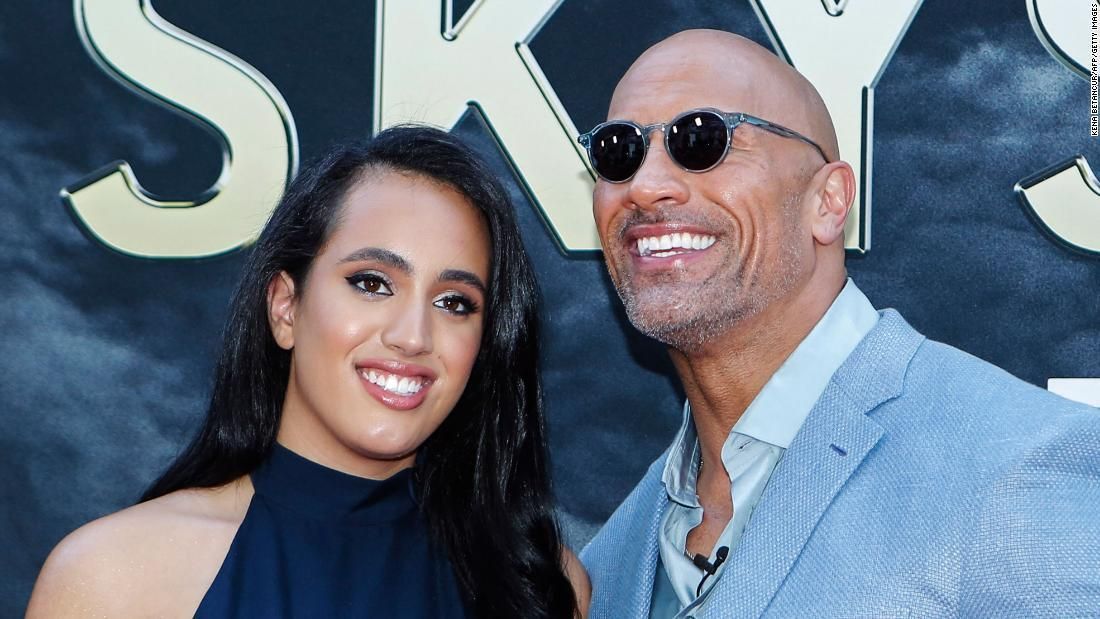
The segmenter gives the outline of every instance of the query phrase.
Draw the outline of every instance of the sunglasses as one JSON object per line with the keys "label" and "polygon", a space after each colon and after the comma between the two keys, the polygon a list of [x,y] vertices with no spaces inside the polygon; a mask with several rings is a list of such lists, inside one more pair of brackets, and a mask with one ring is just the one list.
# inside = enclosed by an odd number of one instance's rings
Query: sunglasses
{"label": "sunglasses", "polygon": [[642,126],[627,120],[613,120],[598,125],[590,131],[578,137],[578,141],[587,151],[592,167],[601,178],[612,183],[622,183],[633,177],[641,167],[649,147],[649,134],[658,129],[663,130],[665,147],[672,160],[686,171],[698,173],[709,171],[721,163],[728,152],[734,130],[742,124],[755,126],[779,136],[799,140],[815,148],[828,164],[829,159],[817,143],[797,132],[774,123],[743,113],[727,113],[708,108],[688,110],[669,122]]}

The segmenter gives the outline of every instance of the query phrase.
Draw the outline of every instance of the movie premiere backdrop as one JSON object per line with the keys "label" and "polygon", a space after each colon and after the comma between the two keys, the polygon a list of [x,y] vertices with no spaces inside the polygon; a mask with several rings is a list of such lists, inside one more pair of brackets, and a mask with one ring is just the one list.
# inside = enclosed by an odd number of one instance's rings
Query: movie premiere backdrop
{"label": "movie premiere backdrop", "polygon": [[704,27],[735,31],[775,50],[817,84],[835,119],[843,157],[855,167],[860,189],[847,234],[850,273],[877,307],[895,307],[923,333],[991,361],[1029,382],[1100,403],[1100,189],[1089,165],[1100,166],[1096,108],[1096,0],[374,0],[231,2],[223,0],[6,0],[0,6],[0,249],[5,292],[0,307],[0,549],[0,617],[21,615],[37,572],[51,547],[78,525],[131,504],[190,438],[204,410],[227,304],[250,243],[296,169],[332,143],[412,119],[459,132],[489,159],[510,189],[542,287],[546,394],[556,487],[567,538],[577,549],[585,543],[669,442],[680,420],[682,395],[664,350],[633,331],[606,276],[589,212],[593,177],[574,138],[603,119],[615,82],[641,50],[676,30]]}

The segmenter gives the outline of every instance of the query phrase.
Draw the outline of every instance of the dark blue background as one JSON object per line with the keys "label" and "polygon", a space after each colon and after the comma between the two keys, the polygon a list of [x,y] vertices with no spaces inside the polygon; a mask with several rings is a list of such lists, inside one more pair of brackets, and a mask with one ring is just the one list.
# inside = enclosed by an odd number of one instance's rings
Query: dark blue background
{"label": "dark blue background", "polygon": [[[0,617],[20,615],[41,562],[55,542],[80,524],[130,504],[187,441],[204,409],[226,304],[242,263],[241,254],[203,261],[150,261],[121,257],[88,240],[68,217],[57,193],[112,160],[127,159],[146,188],[163,195],[189,195],[205,190],[219,174],[220,149],[206,131],[122,88],[93,64],[79,43],[69,4],[11,0],[0,5],[0,266],[6,280],[0,307],[0,519]],[[1044,386],[1048,377],[1100,376],[1100,260],[1072,254],[1049,240],[1025,215],[1011,189],[1018,180],[1079,152],[1100,167],[1100,149],[1088,133],[1088,84],[1048,56],[1030,27],[1024,2],[926,0],[875,91],[874,247],[868,255],[849,260],[850,272],[877,307],[897,307],[916,328]],[[567,537],[578,547],[589,538],[670,439],[679,419],[681,393],[663,350],[635,333],[625,320],[598,255],[561,255],[477,115],[470,115],[458,126],[509,180],[544,295],[545,376],[556,484]],[[369,134],[372,111],[374,3],[330,0],[322,11],[306,0],[225,3],[214,0],[156,0],[155,7],[170,22],[250,62],[278,87],[296,116],[303,160],[314,158],[333,140]],[[638,53],[667,34],[694,26],[737,31],[767,46],[766,35],[746,1],[565,0],[531,47],[578,128],[601,122],[615,82]]]}

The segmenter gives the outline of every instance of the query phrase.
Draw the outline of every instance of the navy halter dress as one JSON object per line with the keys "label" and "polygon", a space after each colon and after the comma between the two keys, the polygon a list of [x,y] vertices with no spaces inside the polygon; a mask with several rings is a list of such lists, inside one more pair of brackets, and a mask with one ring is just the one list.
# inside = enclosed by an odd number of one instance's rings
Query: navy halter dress
{"label": "navy halter dress", "polygon": [[406,469],[385,480],[370,480],[338,472],[308,460],[277,444],[271,456],[251,476],[255,494],[220,570],[195,614],[201,618],[399,618],[460,618],[466,616],[458,583],[445,551],[431,543],[427,527],[412,493],[412,469]]}

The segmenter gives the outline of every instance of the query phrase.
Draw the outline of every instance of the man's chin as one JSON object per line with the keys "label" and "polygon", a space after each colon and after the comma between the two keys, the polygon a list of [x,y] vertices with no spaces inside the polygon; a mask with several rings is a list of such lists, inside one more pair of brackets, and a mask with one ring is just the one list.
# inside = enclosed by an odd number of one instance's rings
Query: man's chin
{"label": "man's chin", "polygon": [[710,321],[699,315],[699,308],[690,306],[695,304],[674,303],[661,305],[645,303],[626,303],[627,315],[634,327],[647,336],[672,347],[684,350],[696,347],[714,333]]}
{"label": "man's chin", "polygon": [[710,325],[697,322],[681,322],[669,323],[635,323],[636,328],[649,337],[669,347],[689,356],[704,350],[708,344],[716,341],[716,336],[720,335],[720,330],[714,328]]}
{"label": "man's chin", "polygon": [[634,327],[649,337],[687,354],[704,350],[708,345],[720,340],[748,316],[753,314],[752,305],[737,301],[738,296],[731,289],[717,294],[697,285],[652,287],[636,292],[620,293],[628,317]]}

